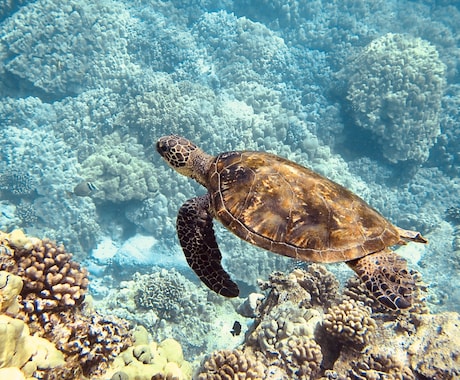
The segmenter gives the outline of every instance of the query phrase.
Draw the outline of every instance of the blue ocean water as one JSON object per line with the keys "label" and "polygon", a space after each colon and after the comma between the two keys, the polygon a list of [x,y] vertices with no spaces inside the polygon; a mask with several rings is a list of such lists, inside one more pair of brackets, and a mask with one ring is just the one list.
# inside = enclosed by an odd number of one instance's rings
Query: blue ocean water
{"label": "blue ocean water", "polygon": [[[402,228],[419,231],[430,241],[427,246],[408,244],[399,251],[428,286],[425,300],[432,313],[460,312],[460,6],[458,1],[325,1],[206,0],[187,3],[182,1],[112,0],[13,0],[0,3],[0,129],[2,145],[0,152],[0,230],[8,232],[20,227],[30,236],[48,237],[64,244],[77,260],[90,269],[90,290],[101,309],[152,328],[155,339],[178,338],[191,358],[226,344],[211,344],[204,337],[214,322],[209,315],[186,326],[175,321],[124,309],[113,300],[116,293],[128,290],[136,272],[145,275],[173,270],[192,294],[196,285],[196,300],[182,299],[184,312],[194,314],[193,302],[205,311],[207,303],[220,305],[225,301],[206,295],[185,260],[176,236],[175,222],[178,209],[188,199],[205,193],[205,189],[169,169],[154,149],[158,137],[175,133],[191,139],[210,155],[233,150],[260,150],[278,154],[310,168],[352,190],[392,222]],[[273,270],[291,270],[297,263],[246,244],[216,224],[216,231],[225,267],[240,286],[243,296],[259,291],[257,279],[266,279]],[[328,266],[342,282],[354,274],[343,266]],[[239,316],[230,316],[221,327],[226,329]],[[241,343],[242,337],[232,337],[231,344]],[[192,324],[201,332],[191,337]]]}

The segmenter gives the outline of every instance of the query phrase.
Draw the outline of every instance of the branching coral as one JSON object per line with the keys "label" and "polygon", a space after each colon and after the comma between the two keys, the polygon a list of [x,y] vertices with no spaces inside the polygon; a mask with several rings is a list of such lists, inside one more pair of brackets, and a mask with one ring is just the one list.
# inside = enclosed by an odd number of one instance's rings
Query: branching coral
{"label": "branching coral", "polygon": [[371,309],[353,300],[345,300],[338,305],[329,308],[324,320],[323,325],[326,331],[341,342],[351,343],[360,346],[364,346],[370,342],[377,325],[371,316]]}
{"label": "branching coral", "polygon": [[[25,321],[29,329],[34,335],[45,338],[55,345],[65,359],[65,366],[60,366],[52,369],[53,376],[64,378],[74,378],[79,374],[90,376],[101,374],[116,355],[130,344],[131,336],[127,322],[114,318],[104,318],[92,310],[84,309],[82,304],[88,284],[87,271],[71,260],[72,255],[66,252],[64,248],[48,240],[27,237],[21,231],[17,230],[9,234],[0,233],[0,239],[3,248],[0,254],[0,268],[9,272],[0,272],[0,286],[5,284],[0,292],[1,303],[6,307],[8,312],[15,312],[17,317]],[[20,308],[14,306],[11,299],[20,289],[15,278],[22,278],[22,284]],[[28,367],[27,371],[47,370],[44,365]]]}
{"label": "branching coral", "polygon": [[198,380],[225,380],[229,379],[252,380],[259,380],[265,378],[264,374],[266,369],[263,365],[254,358],[238,349],[232,350],[223,350],[214,352],[202,365],[198,376]]}
{"label": "branching coral", "polygon": [[15,263],[14,273],[22,277],[24,281],[24,287],[21,294],[23,298],[23,305],[26,313],[39,313],[45,310],[52,310],[71,307],[79,304],[83,301],[85,292],[88,285],[87,270],[81,268],[79,264],[71,260],[72,255],[66,252],[63,246],[59,246],[48,240],[32,239],[28,241],[26,237],[18,232],[9,236],[10,246],[15,250],[12,259]]}
{"label": "branching coral", "polygon": [[347,98],[351,103],[355,120],[358,125],[371,131],[378,141],[384,155],[391,162],[411,160],[418,162],[426,161],[437,136],[440,132],[439,117],[442,97],[445,85],[445,66],[441,61],[434,46],[421,39],[399,34],[388,33],[370,43],[358,57],[351,63],[346,75],[349,82],[348,94]]}
{"label": "branching coral", "polygon": [[316,343],[314,339],[302,336],[300,337],[293,337],[287,340],[287,342],[280,350],[284,362],[288,373],[291,377],[293,375],[300,379],[311,379],[316,377],[321,371],[321,365],[323,357],[320,346]]}

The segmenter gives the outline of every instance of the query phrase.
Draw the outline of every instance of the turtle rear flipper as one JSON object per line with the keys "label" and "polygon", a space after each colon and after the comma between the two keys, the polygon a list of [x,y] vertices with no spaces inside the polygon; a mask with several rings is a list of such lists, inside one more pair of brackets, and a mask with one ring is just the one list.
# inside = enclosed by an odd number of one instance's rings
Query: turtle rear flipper
{"label": "turtle rear flipper", "polygon": [[178,236],[181,245],[187,261],[189,265],[205,285],[218,294],[228,297],[236,297],[240,293],[237,284],[231,280],[230,276],[223,268],[221,264],[222,257],[216,242],[213,226],[212,217],[209,211],[209,194],[204,195],[204,196],[193,198],[184,203],[179,211],[176,224]]}
{"label": "turtle rear flipper", "polygon": [[415,282],[413,277],[407,269],[406,260],[396,254],[387,248],[385,250],[354,260],[346,262],[358,275],[365,284],[367,288],[374,296],[380,302],[389,308],[394,310],[410,308],[412,299],[412,293],[415,287]]}

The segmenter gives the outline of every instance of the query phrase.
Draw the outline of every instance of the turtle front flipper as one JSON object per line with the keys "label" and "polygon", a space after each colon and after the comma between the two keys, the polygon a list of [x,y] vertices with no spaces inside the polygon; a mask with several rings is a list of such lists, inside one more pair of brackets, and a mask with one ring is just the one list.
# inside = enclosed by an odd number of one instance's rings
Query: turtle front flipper
{"label": "turtle front flipper", "polygon": [[179,211],[176,224],[179,240],[187,261],[189,265],[205,285],[218,294],[228,297],[236,297],[240,293],[237,284],[233,282],[228,274],[223,268],[221,264],[222,257],[216,242],[215,234],[214,234],[212,217],[209,211],[210,202],[208,193],[204,196],[193,198],[184,203]]}
{"label": "turtle front flipper", "polygon": [[354,260],[346,262],[358,275],[365,284],[368,289],[380,303],[393,310],[401,309],[405,309],[411,306],[412,297],[412,293],[415,287],[415,282],[413,277],[407,269],[406,260],[396,254],[388,249]]}

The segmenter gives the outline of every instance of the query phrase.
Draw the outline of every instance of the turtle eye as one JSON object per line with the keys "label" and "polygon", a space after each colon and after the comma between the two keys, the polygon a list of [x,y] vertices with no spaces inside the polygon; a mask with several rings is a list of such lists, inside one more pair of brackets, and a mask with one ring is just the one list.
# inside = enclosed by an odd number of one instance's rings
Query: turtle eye
{"label": "turtle eye", "polygon": [[159,155],[162,155],[168,151],[168,149],[167,145],[160,141],[158,141],[156,145],[157,152],[161,154]]}

